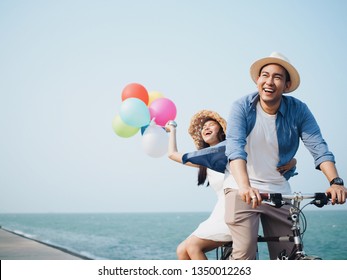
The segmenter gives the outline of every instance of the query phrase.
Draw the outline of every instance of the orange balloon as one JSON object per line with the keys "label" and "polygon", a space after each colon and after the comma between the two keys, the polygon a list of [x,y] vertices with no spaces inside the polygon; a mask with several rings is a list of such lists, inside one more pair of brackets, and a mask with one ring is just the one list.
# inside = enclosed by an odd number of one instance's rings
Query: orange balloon
{"label": "orange balloon", "polygon": [[149,97],[148,92],[145,87],[140,84],[136,83],[133,83],[129,84],[123,89],[122,94],[122,101],[123,101],[128,98],[137,98],[141,100],[147,105],[148,105]]}

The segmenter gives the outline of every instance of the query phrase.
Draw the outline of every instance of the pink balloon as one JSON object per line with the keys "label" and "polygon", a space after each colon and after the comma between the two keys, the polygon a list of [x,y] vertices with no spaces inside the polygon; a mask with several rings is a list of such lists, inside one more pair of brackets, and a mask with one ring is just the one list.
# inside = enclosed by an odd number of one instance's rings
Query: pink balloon
{"label": "pink balloon", "polygon": [[176,117],[177,110],[175,105],[170,99],[163,97],[164,98],[159,98],[154,100],[150,105],[149,108],[151,121],[154,117],[155,118],[155,122],[156,124],[164,127],[169,120],[174,120]]}

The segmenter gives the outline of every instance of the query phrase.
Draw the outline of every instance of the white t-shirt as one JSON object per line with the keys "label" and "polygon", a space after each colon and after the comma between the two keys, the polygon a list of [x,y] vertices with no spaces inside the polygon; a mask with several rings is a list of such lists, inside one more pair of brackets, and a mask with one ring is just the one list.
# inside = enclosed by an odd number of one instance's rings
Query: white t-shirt
{"label": "white t-shirt", "polygon": [[[270,192],[291,193],[290,183],[276,170],[279,161],[278,150],[278,146],[276,126],[276,119],[277,115],[270,115],[263,111],[258,101],[257,108],[257,113],[255,126],[247,137],[247,143],[244,150],[248,153],[247,160],[247,167],[248,175],[250,180],[251,186],[258,189],[262,192]],[[238,189],[238,186],[234,178],[230,172],[230,168],[228,163],[225,177],[224,188],[231,188]]]}

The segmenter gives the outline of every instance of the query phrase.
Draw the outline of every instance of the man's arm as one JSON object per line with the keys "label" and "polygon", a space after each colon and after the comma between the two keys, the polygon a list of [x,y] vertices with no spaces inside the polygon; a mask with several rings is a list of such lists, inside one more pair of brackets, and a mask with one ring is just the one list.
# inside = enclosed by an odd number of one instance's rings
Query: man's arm
{"label": "man's arm", "polygon": [[234,159],[236,160],[231,160],[229,163],[231,172],[239,188],[239,196],[240,194],[242,200],[246,202],[248,204],[252,203],[252,208],[255,208],[261,204],[261,198],[258,190],[254,188],[251,187],[249,178],[246,165],[246,161],[242,159]]}
{"label": "man's arm", "polygon": [[[326,191],[326,192],[331,194],[332,204],[342,204],[346,202],[346,196],[347,190],[344,186],[333,184]],[[320,168],[328,180],[328,182],[331,182],[334,178],[338,177],[338,173],[336,167],[334,163],[330,161],[325,161],[320,164]]]}

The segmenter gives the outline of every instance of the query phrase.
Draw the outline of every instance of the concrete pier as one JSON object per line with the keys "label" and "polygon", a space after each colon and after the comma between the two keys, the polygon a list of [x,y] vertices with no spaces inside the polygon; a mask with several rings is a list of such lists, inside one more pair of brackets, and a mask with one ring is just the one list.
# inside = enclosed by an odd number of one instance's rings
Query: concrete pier
{"label": "concrete pier", "polygon": [[77,260],[90,259],[88,258],[74,253],[59,247],[47,244],[21,235],[4,229],[0,228],[0,260]]}

